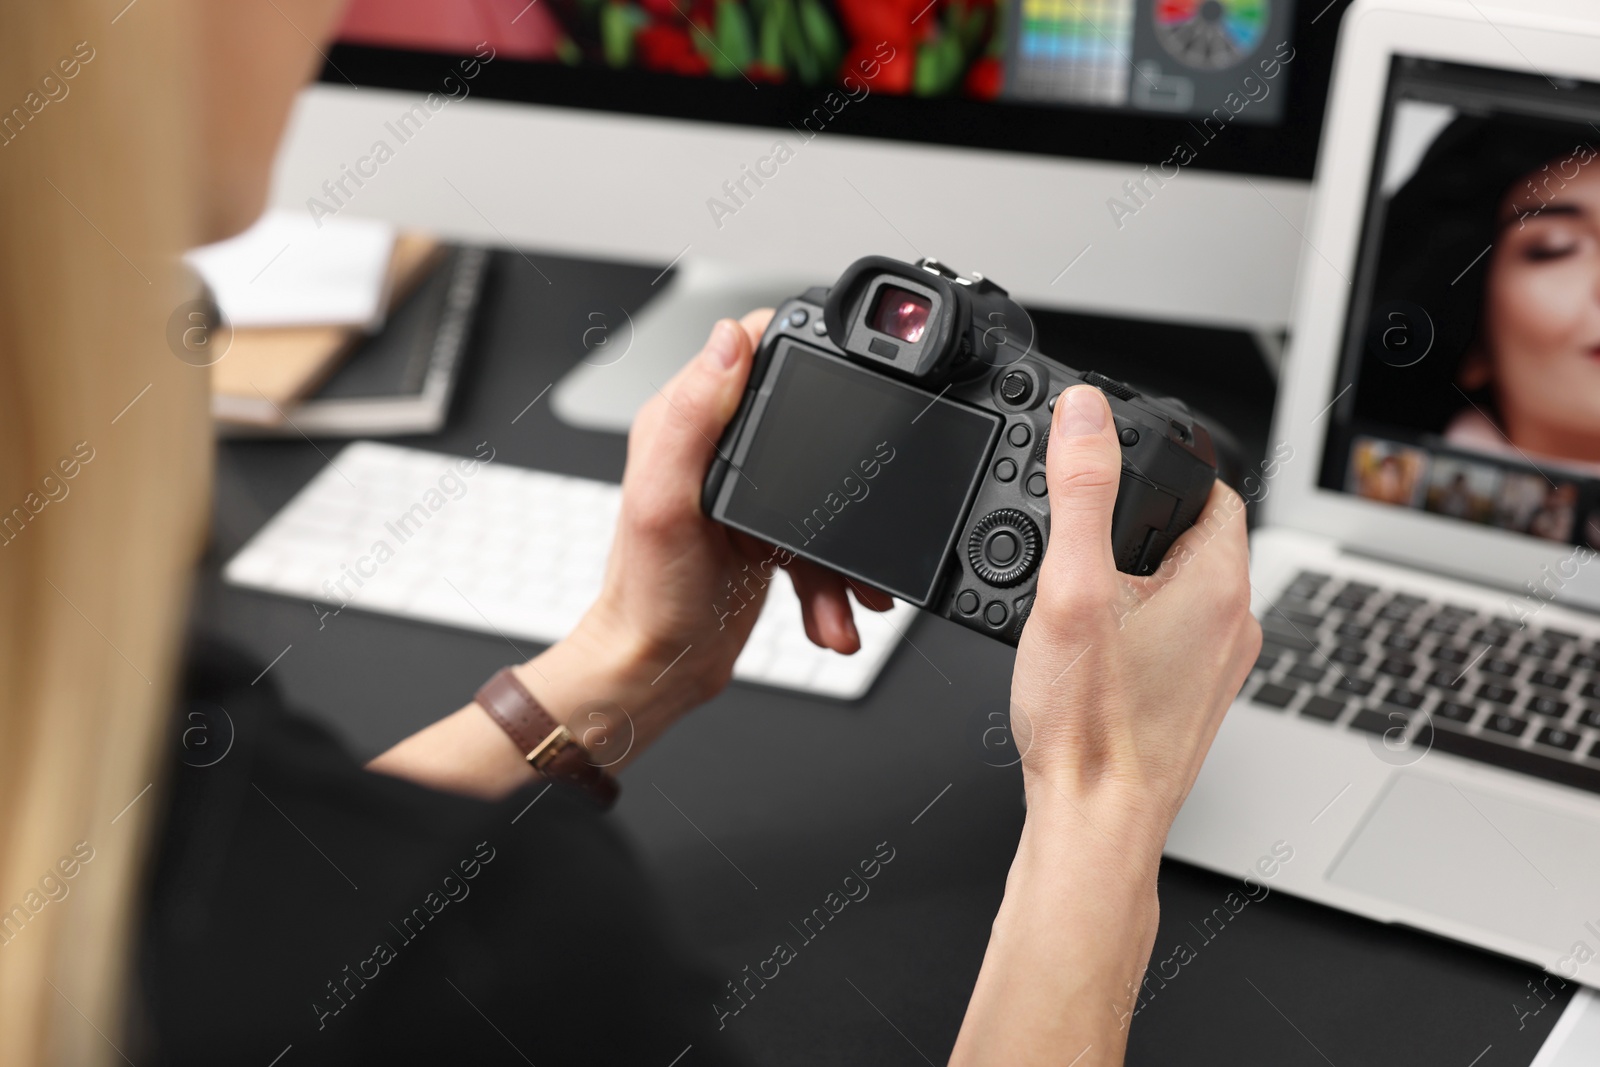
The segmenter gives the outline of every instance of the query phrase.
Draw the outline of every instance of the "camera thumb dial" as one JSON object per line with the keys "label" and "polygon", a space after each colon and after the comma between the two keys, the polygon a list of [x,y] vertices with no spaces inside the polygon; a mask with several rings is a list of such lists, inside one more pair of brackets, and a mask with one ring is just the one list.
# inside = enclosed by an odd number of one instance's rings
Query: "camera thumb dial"
{"label": "camera thumb dial", "polygon": [[1031,574],[1039,562],[1041,551],[1041,538],[1037,525],[1028,515],[1016,509],[1003,508],[987,514],[975,524],[969,537],[967,547],[968,560],[977,576],[990,585],[1003,588],[1017,584]]}

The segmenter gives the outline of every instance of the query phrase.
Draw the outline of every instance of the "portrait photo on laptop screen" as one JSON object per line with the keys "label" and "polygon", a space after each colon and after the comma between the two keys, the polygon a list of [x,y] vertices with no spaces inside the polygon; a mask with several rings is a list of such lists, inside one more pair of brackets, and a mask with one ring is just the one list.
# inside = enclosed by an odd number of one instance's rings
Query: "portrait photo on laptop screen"
{"label": "portrait photo on laptop screen", "polygon": [[1521,72],[1397,57],[1391,75],[1368,201],[1321,482],[1324,488],[1550,540],[1600,545],[1600,86]]}

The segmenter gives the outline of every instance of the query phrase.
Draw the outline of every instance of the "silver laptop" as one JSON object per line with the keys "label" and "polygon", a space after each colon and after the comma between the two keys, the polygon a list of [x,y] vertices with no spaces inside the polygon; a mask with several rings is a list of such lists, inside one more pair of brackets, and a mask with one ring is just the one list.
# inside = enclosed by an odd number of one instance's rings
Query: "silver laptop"
{"label": "silver laptop", "polygon": [[1600,613],[1600,300],[1600,9],[1591,3],[1383,0],[1358,3],[1345,17],[1300,279],[1293,340],[1266,462],[1244,484],[1263,512],[1251,546],[1254,602],[1267,642],[1168,841],[1169,855],[1382,921],[1401,923],[1531,962],[1565,979],[1600,987]]}

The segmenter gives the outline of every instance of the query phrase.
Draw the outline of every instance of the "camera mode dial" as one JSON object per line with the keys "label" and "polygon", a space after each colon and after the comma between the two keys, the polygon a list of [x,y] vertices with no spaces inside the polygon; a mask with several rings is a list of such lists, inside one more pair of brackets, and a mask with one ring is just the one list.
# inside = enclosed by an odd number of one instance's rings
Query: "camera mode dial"
{"label": "camera mode dial", "polygon": [[1039,562],[1041,539],[1037,526],[1031,518],[1019,510],[1004,507],[986,515],[973,528],[967,544],[968,559],[976,575],[985,582],[995,587],[1008,587],[1016,584],[1031,574]]}

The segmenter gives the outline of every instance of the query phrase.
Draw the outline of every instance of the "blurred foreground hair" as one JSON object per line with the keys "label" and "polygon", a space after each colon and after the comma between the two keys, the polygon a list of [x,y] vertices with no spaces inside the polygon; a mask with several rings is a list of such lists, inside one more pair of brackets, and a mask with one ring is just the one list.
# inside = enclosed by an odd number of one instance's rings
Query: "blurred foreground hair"
{"label": "blurred foreground hair", "polygon": [[161,768],[190,575],[204,533],[211,452],[205,405],[206,373],[175,358],[166,341],[168,316],[195,292],[178,267],[177,253],[190,242],[196,126],[187,0],[36,0],[0,6],[0,693],[0,1063],[20,1065],[121,1063],[128,1018],[129,969],[146,846],[161,808]]}

